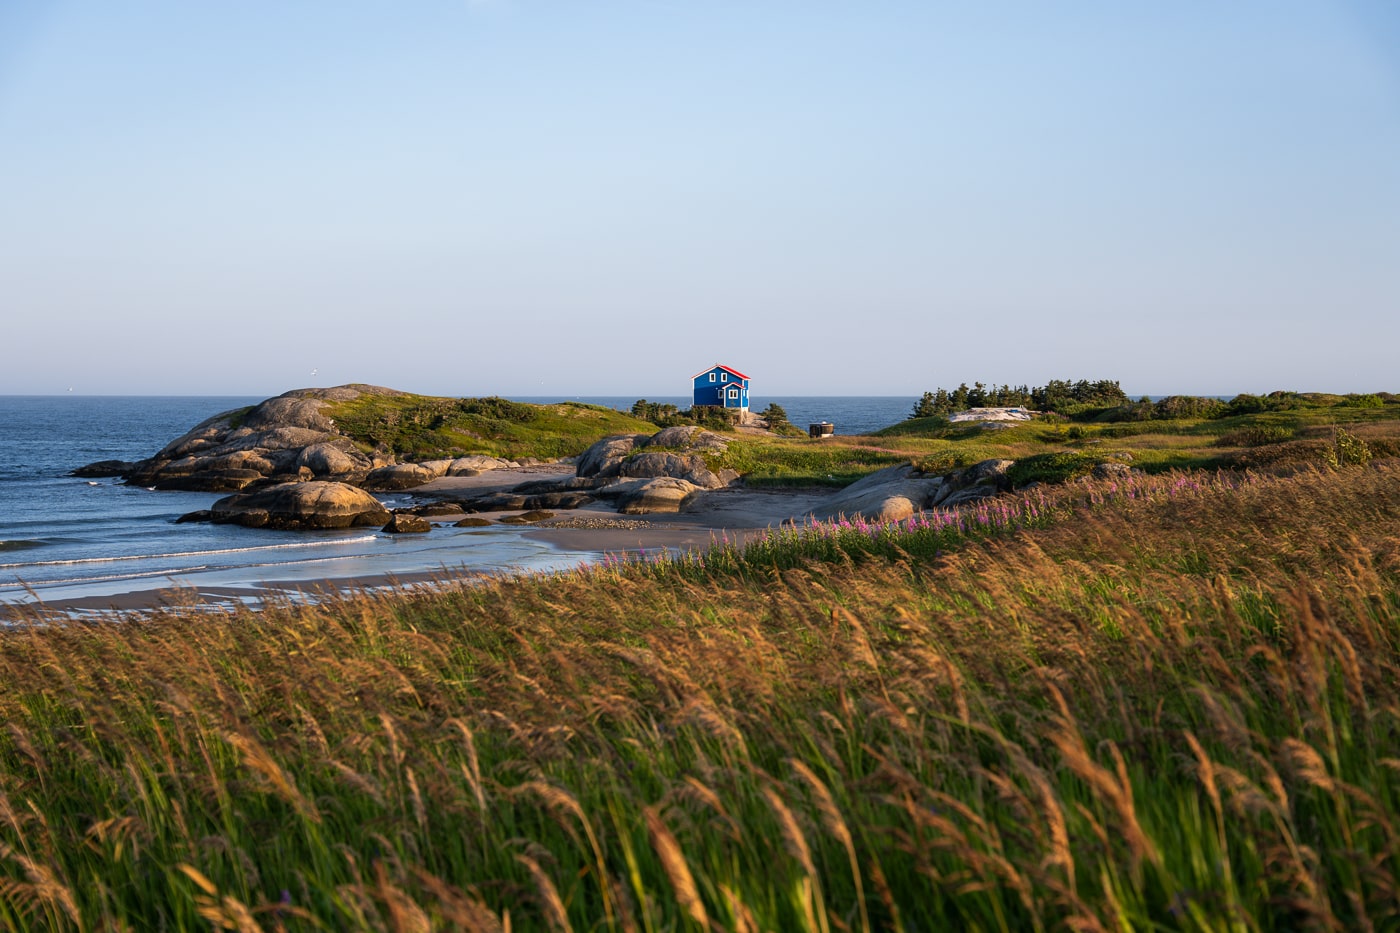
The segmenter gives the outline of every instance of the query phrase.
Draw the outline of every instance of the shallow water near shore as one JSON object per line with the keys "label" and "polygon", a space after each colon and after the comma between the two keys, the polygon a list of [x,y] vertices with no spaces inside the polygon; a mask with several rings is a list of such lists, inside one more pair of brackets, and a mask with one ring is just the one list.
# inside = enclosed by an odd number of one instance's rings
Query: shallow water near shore
{"label": "shallow water near shore", "polygon": [[[111,479],[83,479],[66,475],[75,468],[101,459],[140,460],[212,415],[261,401],[251,397],[158,397],[0,396],[0,604],[54,603],[176,588],[188,591],[248,591],[251,602],[264,583],[294,584],[438,573],[448,574],[562,570],[599,559],[599,551],[567,548],[508,525],[466,529],[439,527],[428,535],[387,535],[372,529],[317,532],[291,532],[207,524],[174,524],[179,515],[208,507],[224,494],[150,490]],[[901,420],[913,402],[905,398],[774,398],[795,422],[834,420],[840,433],[867,431]],[[636,399],[580,396],[579,401],[625,409]],[[381,496],[391,506],[407,501],[401,493]],[[520,401],[557,402],[562,398],[524,398]],[[652,400],[688,404],[687,398]]]}

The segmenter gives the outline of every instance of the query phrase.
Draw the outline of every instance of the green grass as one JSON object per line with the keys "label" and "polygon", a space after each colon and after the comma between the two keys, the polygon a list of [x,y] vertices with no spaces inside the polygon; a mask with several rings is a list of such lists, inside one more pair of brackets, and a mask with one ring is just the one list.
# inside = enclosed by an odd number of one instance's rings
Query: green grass
{"label": "green grass", "polygon": [[1400,471],[1384,464],[1282,477],[1146,477],[1135,487],[1070,484],[1039,500],[1046,509],[991,531],[868,529],[779,533],[694,577],[664,563],[616,564],[582,572],[216,615],[174,611],[139,620],[10,628],[0,635],[0,927],[16,929],[656,930],[1393,929],[1400,889]]}
{"label": "green grass", "polygon": [[866,442],[903,453],[929,470],[942,472],[992,457],[1016,460],[1051,457],[1102,459],[1131,458],[1132,466],[1152,473],[1184,469],[1275,468],[1324,464],[1323,448],[1340,426],[1362,438],[1377,456],[1400,456],[1400,405],[1392,403],[1359,407],[1340,396],[1332,398],[1304,396],[1308,407],[1224,417],[1110,422],[1038,421],[990,431],[974,424],[951,424],[941,418],[911,419],[876,432]]}
{"label": "green grass", "polygon": [[843,486],[875,470],[910,461],[908,453],[866,445],[858,440],[784,439],[740,436],[729,439],[728,449],[704,455],[712,469],[729,468],[740,472],[750,486],[792,486],[815,485]]}
{"label": "green grass", "polygon": [[323,413],[366,450],[382,446],[404,459],[420,460],[477,453],[514,459],[525,457],[548,459],[577,455],[598,439],[611,434],[655,432],[655,426],[607,407],[568,402],[552,405],[536,405],[495,398],[443,398],[415,395],[363,395],[350,401],[331,403]]}

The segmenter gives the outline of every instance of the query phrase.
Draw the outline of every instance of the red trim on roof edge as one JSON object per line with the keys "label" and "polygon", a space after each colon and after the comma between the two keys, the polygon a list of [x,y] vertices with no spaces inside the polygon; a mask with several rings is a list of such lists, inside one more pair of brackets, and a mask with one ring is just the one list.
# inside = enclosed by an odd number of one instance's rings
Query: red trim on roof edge
{"label": "red trim on roof edge", "polygon": [[751,378],[727,366],[720,364],[715,365],[692,376],[692,380],[708,373],[715,369],[722,369],[743,380],[748,380]]}

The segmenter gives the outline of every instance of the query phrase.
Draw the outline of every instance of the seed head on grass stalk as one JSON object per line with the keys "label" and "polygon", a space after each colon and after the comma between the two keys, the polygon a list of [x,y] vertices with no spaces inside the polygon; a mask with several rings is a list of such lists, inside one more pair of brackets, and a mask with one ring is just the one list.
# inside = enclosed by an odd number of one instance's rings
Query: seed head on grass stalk
{"label": "seed head on grass stalk", "polygon": [[678,903],[688,916],[704,930],[710,930],[708,915],[692,874],[679,844],[663,820],[657,806],[644,807],[644,815],[652,848],[660,861],[675,894]]}

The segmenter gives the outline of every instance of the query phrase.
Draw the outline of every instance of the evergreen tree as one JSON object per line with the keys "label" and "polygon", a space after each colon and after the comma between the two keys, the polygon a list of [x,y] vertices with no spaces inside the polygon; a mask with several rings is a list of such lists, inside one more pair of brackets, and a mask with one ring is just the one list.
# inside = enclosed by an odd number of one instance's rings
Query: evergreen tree
{"label": "evergreen tree", "polygon": [[935,406],[935,398],[934,393],[926,391],[915,405],[910,416],[912,418],[924,418],[931,417],[937,413]]}
{"label": "evergreen tree", "polygon": [[787,414],[784,408],[776,403],[770,403],[759,415],[766,423],[770,432],[781,432],[786,428],[791,427]]}

